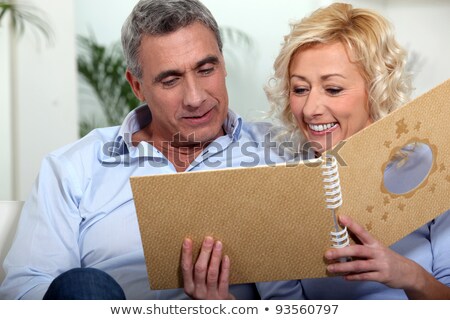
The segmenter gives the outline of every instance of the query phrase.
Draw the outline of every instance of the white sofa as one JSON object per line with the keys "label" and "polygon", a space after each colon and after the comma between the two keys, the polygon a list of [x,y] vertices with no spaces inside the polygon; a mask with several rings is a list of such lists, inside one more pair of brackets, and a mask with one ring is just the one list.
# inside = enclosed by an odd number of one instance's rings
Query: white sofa
{"label": "white sofa", "polygon": [[3,280],[5,275],[3,268],[3,262],[5,257],[8,252],[14,238],[21,210],[23,205],[23,201],[0,201],[0,284]]}

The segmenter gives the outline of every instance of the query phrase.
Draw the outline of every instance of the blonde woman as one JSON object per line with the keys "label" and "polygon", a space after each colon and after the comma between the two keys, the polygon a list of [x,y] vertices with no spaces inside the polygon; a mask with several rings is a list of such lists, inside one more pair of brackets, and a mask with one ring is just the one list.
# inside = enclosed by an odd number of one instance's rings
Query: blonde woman
{"label": "blonde woman", "polygon": [[[396,41],[391,24],[374,11],[354,8],[350,4],[336,3],[313,13],[299,22],[294,23],[274,64],[275,75],[266,90],[274,113],[286,128],[285,135],[299,142],[308,141],[318,155],[371,124],[402,105],[408,100],[411,89],[410,79],[405,68],[406,54]],[[355,221],[343,215],[339,219],[340,224],[347,227],[359,240],[359,244],[340,249],[329,249],[323,256],[328,263],[327,270],[338,276],[327,278],[265,283],[256,284],[263,299],[429,299],[450,299],[450,214],[447,212],[387,248]],[[408,150],[407,166],[395,166],[396,176],[413,176],[424,170],[429,154],[423,144]],[[392,179],[395,188],[401,188],[410,182],[402,179]],[[337,262],[342,257],[353,257],[349,262]],[[388,180],[392,173],[386,172]]]}

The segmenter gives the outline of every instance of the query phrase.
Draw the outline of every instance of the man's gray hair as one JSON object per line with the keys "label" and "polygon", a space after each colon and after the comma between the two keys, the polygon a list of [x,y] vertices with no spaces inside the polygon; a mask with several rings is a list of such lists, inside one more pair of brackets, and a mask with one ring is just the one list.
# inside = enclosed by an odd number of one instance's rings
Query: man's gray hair
{"label": "man's gray hair", "polygon": [[209,10],[198,0],[140,0],[133,9],[131,13],[126,20],[122,28],[122,33],[121,40],[125,58],[128,68],[133,75],[139,79],[142,79],[142,70],[139,59],[139,53],[141,41],[143,35],[164,35],[176,31],[181,28],[188,26],[195,22],[199,22],[203,24],[214,32],[220,51],[222,51],[222,42],[219,29],[216,21]]}

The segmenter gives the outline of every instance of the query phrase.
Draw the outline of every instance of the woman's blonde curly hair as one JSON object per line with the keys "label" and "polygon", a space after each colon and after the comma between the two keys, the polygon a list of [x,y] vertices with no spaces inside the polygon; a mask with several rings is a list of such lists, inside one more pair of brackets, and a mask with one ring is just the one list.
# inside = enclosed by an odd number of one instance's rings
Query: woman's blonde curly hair
{"label": "woman's blonde curly hair", "polygon": [[284,139],[298,142],[297,149],[304,140],[293,115],[290,109],[289,98],[289,70],[291,59],[296,52],[314,45],[341,42],[352,55],[359,66],[367,85],[371,118],[375,121],[383,117],[408,101],[412,90],[411,78],[406,69],[406,52],[396,41],[391,23],[375,11],[355,8],[348,4],[340,3],[334,3],[327,7],[316,10],[309,16],[291,25],[291,32],[284,39],[284,43],[280,52],[274,63],[274,74],[265,88],[266,93],[271,105],[271,116],[280,121],[285,128]]}

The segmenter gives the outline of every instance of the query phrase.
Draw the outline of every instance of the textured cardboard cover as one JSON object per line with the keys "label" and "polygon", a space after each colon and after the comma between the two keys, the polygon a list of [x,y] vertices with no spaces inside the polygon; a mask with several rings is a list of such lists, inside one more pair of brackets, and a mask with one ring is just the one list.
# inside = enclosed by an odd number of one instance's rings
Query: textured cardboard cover
{"label": "textured cardboard cover", "polygon": [[[193,238],[197,253],[204,235],[210,235],[224,242],[224,252],[230,256],[232,264],[231,283],[242,283],[318,277],[326,276],[322,257],[324,250],[330,246],[329,235],[333,225],[330,212],[325,208],[321,167],[302,164],[294,166],[278,165],[273,167],[242,168],[142,177],[132,177],[131,181],[151,287],[155,290],[182,287],[181,273],[179,265],[182,242],[186,236]],[[347,165],[339,167],[344,202],[339,211],[353,217],[386,245],[390,245],[450,208],[450,140],[448,132],[450,120],[450,79],[442,84],[350,138],[338,152]],[[426,142],[433,151],[433,165],[427,179],[415,189],[404,195],[390,194],[383,185],[383,172],[390,156],[406,144],[413,141]]]}

